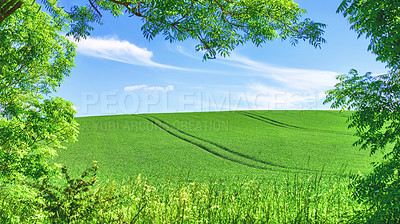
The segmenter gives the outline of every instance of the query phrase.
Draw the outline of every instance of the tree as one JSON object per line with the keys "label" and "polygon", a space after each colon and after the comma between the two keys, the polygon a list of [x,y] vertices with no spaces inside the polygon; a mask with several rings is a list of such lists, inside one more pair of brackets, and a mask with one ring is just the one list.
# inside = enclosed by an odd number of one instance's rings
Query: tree
{"label": "tree", "polygon": [[343,12],[352,24],[351,28],[361,36],[365,34],[370,40],[369,50],[377,56],[377,60],[386,63],[389,70],[388,74],[376,75],[369,73],[362,75],[353,69],[348,75],[342,75],[338,77],[339,82],[334,89],[327,92],[327,98],[325,102],[332,102],[332,108],[355,110],[349,118],[349,128],[355,128],[358,139],[354,144],[361,146],[361,149],[369,150],[371,155],[380,151],[384,152],[383,161],[375,163],[371,173],[359,176],[354,183],[354,197],[362,203],[366,203],[370,208],[362,214],[356,217],[358,223],[363,218],[368,223],[400,223],[400,217],[400,100],[400,76],[399,72],[400,60],[400,2],[391,0],[344,0],[338,8],[338,12]]}
{"label": "tree", "polygon": [[44,96],[55,90],[69,73],[73,65],[75,53],[74,45],[58,33],[66,27],[55,23],[50,16],[39,11],[39,5],[33,4],[23,4],[21,8],[5,19],[0,25],[0,154],[0,176],[5,180],[22,180],[26,178],[39,178],[49,172],[49,167],[47,163],[48,158],[55,155],[57,149],[63,148],[62,143],[75,139],[77,134],[77,124],[74,118],[75,111],[72,104],[60,98],[49,98]]}
{"label": "tree", "polygon": [[[301,40],[308,40],[311,45],[318,47],[326,41],[322,39],[324,24],[314,22],[309,19],[299,20],[306,11],[299,8],[297,4],[290,0],[181,0],[88,0],[86,4],[74,6],[68,11],[59,6],[57,0],[42,0],[43,5],[59,23],[67,22],[71,25],[68,34],[73,36],[77,39],[88,36],[93,28],[90,23],[101,23],[102,12],[107,11],[117,16],[124,13],[141,18],[143,22],[142,31],[145,37],[150,40],[160,34],[171,42],[192,39],[199,41],[196,51],[205,51],[204,59],[214,58],[218,55],[226,56],[239,45],[249,41],[258,46],[266,42],[277,38],[290,39],[292,44],[296,44]],[[18,2],[27,0],[4,0],[11,5],[17,6]],[[3,13],[11,10],[3,9],[0,13],[4,17],[12,13]]]}

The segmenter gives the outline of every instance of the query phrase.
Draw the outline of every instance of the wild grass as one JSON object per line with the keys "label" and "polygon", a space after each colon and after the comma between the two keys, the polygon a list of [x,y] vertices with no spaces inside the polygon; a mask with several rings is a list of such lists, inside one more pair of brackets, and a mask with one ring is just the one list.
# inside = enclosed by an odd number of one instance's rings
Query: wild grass
{"label": "wild grass", "polygon": [[334,223],[345,222],[357,210],[361,210],[360,205],[349,199],[351,194],[348,188],[350,179],[345,177],[329,177],[319,174],[307,176],[289,175],[280,181],[262,180],[256,180],[225,182],[214,182],[200,183],[194,182],[176,187],[167,184],[158,188],[148,186],[140,177],[127,187],[122,190],[123,194],[132,196],[128,200],[121,204],[119,208],[123,215],[122,220],[130,221],[134,220],[140,223]]}
{"label": "wild grass", "polygon": [[[344,176],[327,176],[322,173],[305,176],[288,174],[280,180],[262,179],[232,181],[228,182],[224,180],[202,182],[170,181],[158,186],[152,185],[139,175],[135,180],[121,184],[113,182],[97,185],[92,194],[96,199],[96,205],[89,205],[94,201],[88,199],[86,203],[79,201],[84,208],[98,208],[89,212],[85,210],[84,216],[75,213],[68,219],[69,223],[204,223],[334,223],[345,222],[357,212],[365,208],[351,199],[351,192],[348,186],[352,178]],[[42,208],[44,202],[33,204],[25,207],[24,201],[14,197],[7,197],[0,195],[4,205],[0,210],[0,222],[5,223],[18,223],[27,221],[41,223],[63,223],[64,219],[59,218],[54,214]],[[8,213],[13,219],[7,219],[7,215],[4,211],[13,211]]]}
{"label": "wild grass", "polygon": [[[192,182],[188,183],[185,179],[168,181],[157,186],[151,184],[139,175],[136,179],[123,184],[112,181],[95,186],[91,191],[86,203],[84,197],[78,196],[80,205],[86,209],[75,208],[76,211],[67,219],[69,223],[222,223],[334,223],[345,222],[357,212],[366,209],[351,199],[351,191],[348,187],[351,180],[349,176],[331,175],[326,175],[322,172],[309,175],[301,175],[288,173],[282,178],[277,180],[265,179],[254,179],[234,181],[219,180],[204,182]],[[0,194],[3,205],[0,209],[0,222],[5,223],[34,222],[39,223],[62,223],[66,220],[49,210],[43,209],[46,202],[42,201],[27,205],[28,200],[14,195],[10,197]],[[73,202],[63,206],[67,210]],[[81,210],[84,216],[75,212]],[[93,208],[89,212],[87,208]]]}

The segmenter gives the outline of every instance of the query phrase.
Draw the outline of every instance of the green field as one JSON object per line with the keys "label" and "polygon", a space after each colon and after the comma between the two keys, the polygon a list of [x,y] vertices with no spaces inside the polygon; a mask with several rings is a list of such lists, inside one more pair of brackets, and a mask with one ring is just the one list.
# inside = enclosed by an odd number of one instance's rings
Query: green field
{"label": "green field", "polygon": [[78,142],[67,145],[68,149],[59,152],[56,162],[67,165],[74,172],[80,172],[96,160],[100,167],[99,178],[121,181],[128,179],[134,179],[140,174],[151,182],[156,183],[175,178],[182,178],[186,181],[200,181],[214,179],[232,179],[277,178],[287,173],[306,174],[324,170],[328,175],[337,173],[366,172],[371,168],[372,159],[367,152],[356,149],[352,144],[355,140],[352,130],[347,129],[346,119],[351,114],[334,111],[233,111],[226,112],[152,114],[108,116],[77,118],[80,125],[80,133]]}

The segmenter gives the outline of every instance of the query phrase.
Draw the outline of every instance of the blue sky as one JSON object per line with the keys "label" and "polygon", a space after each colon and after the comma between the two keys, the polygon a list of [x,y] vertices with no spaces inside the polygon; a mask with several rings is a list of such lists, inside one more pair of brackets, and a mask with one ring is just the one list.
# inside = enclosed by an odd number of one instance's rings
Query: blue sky
{"label": "blue sky", "polygon": [[186,112],[240,110],[272,110],[281,109],[292,110],[329,109],[329,105],[322,105],[325,91],[332,88],[336,82],[335,78],[338,74],[345,73],[354,68],[361,72],[386,73],[385,65],[375,61],[375,56],[367,51],[368,41],[363,38],[357,39],[357,34],[349,29],[350,26],[345,18],[335,12],[341,0],[298,0],[300,7],[307,10],[306,16],[328,25],[324,36],[327,41],[319,50],[305,42],[293,47],[289,41],[275,40],[257,48],[250,43],[238,47],[229,58],[219,58],[214,60],[202,61],[202,53],[194,50],[197,41],[189,40],[183,42],[169,43],[160,36],[151,41],[145,39],[140,30],[141,22],[138,18],[123,16],[116,18],[104,14],[104,25],[97,25],[89,38],[78,43],[76,65],[71,74],[61,86],[56,94],[74,103],[78,112],[76,116],[90,116],[120,114]]}

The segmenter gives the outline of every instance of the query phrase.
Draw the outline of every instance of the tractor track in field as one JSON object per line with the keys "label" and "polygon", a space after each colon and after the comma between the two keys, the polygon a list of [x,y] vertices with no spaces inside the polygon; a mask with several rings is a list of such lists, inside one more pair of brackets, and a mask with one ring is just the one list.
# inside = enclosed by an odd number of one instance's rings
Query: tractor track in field
{"label": "tractor track in field", "polygon": [[328,132],[332,134],[344,135],[349,136],[354,136],[351,134],[340,132],[333,130],[329,130],[310,128],[306,128],[293,125],[287,124],[273,120],[269,118],[259,115],[252,113],[240,111],[237,112],[240,114],[249,117],[253,119],[261,121],[265,123],[279,127],[286,128],[292,128],[304,130],[309,131],[324,132]]}
{"label": "tractor track in field", "polygon": [[[166,132],[171,135],[177,138],[194,145],[214,155],[227,160],[244,165],[255,168],[266,170],[273,170],[272,168],[277,168],[302,171],[315,171],[315,170],[292,167],[285,166],[261,160],[239,152],[234,151],[226,147],[212,141],[195,136],[189,133],[183,131],[170,124],[167,122],[155,117],[151,116],[138,115],[147,120]],[[201,142],[212,145],[218,148],[223,151],[237,156],[243,159],[249,160],[253,162],[261,163],[271,167],[266,167],[249,163],[223,155],[215,151],[203,144],[194,141],[189,139],[188,137],[196,139]],[[170,130],[163,126],[164,125],[174,130],[179,133],[174,133],[174,131]]]}
{"label": "tractor track in field", "polygon": [[285,128],[291,128],[302,129],[306,129],[301,127],[300,127],[288,124],[287,124],[277,121],[271,119],[263,116],[252,113],[241,111],[238,112],[238,113],[245,116],[267,123],[274,126]]}
{"label": "tractor track in field", "polygon": [[273,169],[255,165],[242,162],[242,161],[230,158],[214,151],[209,149],[209,148],[199,143],[194,142],[188,139],[170,131],[150,118],[146,117],[142,117],[157,126],[169,134],[177,138],[196,146],[214,155],[223,159],[229,160],[229,161],[241,164],[241,165],[245,165],[254,168],[266,170],[273,170]]}

